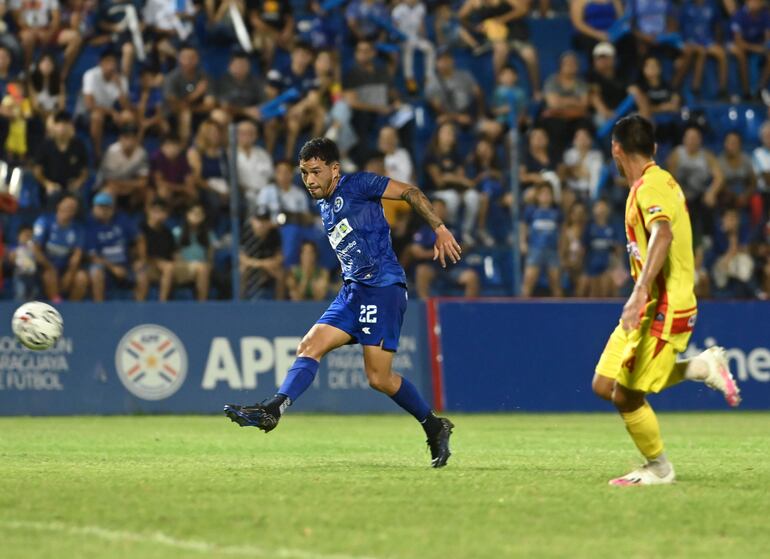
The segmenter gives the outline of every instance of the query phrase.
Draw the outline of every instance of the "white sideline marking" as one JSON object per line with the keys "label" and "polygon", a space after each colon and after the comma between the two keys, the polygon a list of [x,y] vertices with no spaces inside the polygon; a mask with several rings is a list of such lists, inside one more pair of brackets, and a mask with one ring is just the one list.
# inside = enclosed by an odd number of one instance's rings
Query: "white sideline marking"
{"label": "white sideline marking", "polygon": [[323,554],[294,549],[278,547],[270,549],[248,545],[230,546],[221,546],[207,541],[178,539],[161,532],[144,533],[114,530],[95,525],[78,526],[59,522],[0,521],[0,528],[18,529],[40,531],[58,532],[75,536],[87,536],[108,541],[146,543],[151,543],[193,552],[206,553],[215,553],[223,555],[247,555],[259,557],[276,557],[288,559],[376,559],[372,557],[341,554]]}

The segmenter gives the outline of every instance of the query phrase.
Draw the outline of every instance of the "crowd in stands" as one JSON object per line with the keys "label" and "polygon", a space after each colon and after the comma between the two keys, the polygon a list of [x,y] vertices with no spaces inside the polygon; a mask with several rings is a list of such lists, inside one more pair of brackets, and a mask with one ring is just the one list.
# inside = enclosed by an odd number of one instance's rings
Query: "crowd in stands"
{"label": "crowd in stands", "polygon": [[[0,0],[0,160],[0,178],[10,177],[9,167],[24,169],[18,211],[4,215],[4,298],[63,300],[218,298],[325,300],[341,280],[314,207],[297,176],[296,152],[308,137],[325,135],[339,143],[343,172],[370,171],[422,186],[464,247],[463,263],[443,270],[432,261],[433,232],[402,202],[383,202],[396,250],[418,296],[512,294],[512,253],[521,255],[521,296],[620,297],[629,286],[623,219],[626,189],[609,156],[609,129],[617,118],[634,110],[656,122],[659,160],[682,185],[693,223],[698,293],[700,297],[767,298],[770,294],[770,12],[766,0],[306,0]],[[555,54],[542,47],[553,42],[566,46]]]}

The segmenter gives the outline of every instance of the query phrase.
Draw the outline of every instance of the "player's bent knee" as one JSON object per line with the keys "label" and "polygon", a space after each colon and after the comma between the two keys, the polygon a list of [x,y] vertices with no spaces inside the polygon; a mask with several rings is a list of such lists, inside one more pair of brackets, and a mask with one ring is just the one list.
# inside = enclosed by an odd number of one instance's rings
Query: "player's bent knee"
{"label": "player's bent knee", "polygon": [[612,393],[612,401],[616,408],[622,413],[630,413],[640,408],[644,403],[644,393],[631,390],[617,383]]}
{"label": "player's bent knee", "polygon": [[613,397],[614,380],[604,376],[597,374],[593,377],[592,384],[592,391],[599,397],[608,401],[612,401]]}

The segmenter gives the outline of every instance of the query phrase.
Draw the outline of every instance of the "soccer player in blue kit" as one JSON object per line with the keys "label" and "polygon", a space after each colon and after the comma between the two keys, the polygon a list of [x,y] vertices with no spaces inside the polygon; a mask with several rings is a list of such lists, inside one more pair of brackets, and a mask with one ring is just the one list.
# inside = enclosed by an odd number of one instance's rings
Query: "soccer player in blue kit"
{"label": "soccer player in blue kit", "polygon": [[341,264],[344,284],[334,301],[300,342],[296,359],[275,396],[253,406],[225,405],[225,414],[240,426],[254,426],[268,433],[276,427],[283,413],[312,383],[317,373],[320,359],[336,348],[349,343],[360,343],[363,347],[364,367],[370,386],[385,394],[420,422],[426,434],[434,468],[444,467],[450,455],[449,441],[454,425],[447,419],[436,416],[411,382],[392,371],[393,354],[397,350],[402,322],[407,303],[406,276],[392,248],[389,226],[384,217],[381,199],[404,200],[437,232],[433,256],[443,265],[459,262],[461,249],[454,237],[437,216],[429,200],[417,187],[374,174],[363,172],[343,176],[340,171],[339,150],[334,142],[325,138],[316,138],[307,142],[300,151],[300,171],[307,190],[317,202],[329,241]]}

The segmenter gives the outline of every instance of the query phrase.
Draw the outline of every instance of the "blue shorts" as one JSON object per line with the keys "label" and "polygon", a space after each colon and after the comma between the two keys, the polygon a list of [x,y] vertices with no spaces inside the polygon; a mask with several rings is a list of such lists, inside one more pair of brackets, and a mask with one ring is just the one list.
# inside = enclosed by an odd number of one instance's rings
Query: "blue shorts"
{"label": "blue shorts", "polygon": [[557,250],[550,248],[530,248],[526,258],[526,267],[549,268],[559,268],[559,259]]}
{"label": "blue shorts", "polygon": [[328,324],[346,332],[353,337],[352,343],[371,346],[380,346],[389,351],[397,351],[399,339],[408,298],[406,287],[399,284],[382,287],[373,287],[351,282],[344,284],[337,296],[317,322],[319,324]]}

